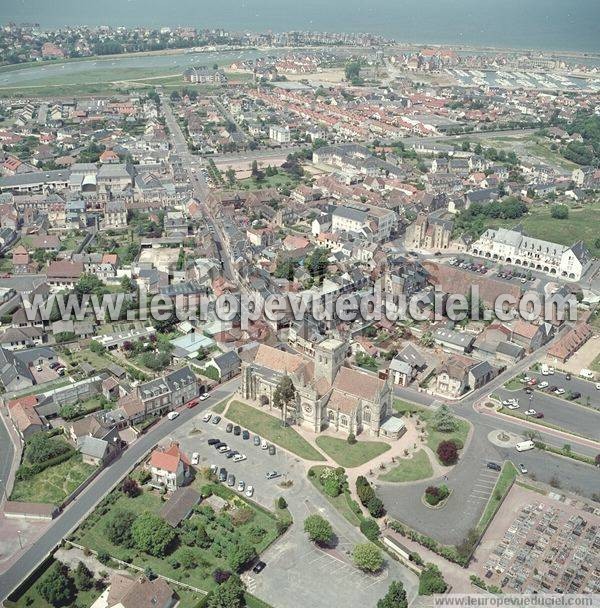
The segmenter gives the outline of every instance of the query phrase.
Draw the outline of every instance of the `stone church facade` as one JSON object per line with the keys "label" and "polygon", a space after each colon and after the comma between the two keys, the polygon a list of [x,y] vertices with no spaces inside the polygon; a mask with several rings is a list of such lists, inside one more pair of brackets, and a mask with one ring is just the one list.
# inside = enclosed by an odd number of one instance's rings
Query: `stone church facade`
{"label": "stone church facade", "polygon": [[291,406],[297,423],[314,432],[318,433],[327,428],[348,434],[366,433],[373,436],[379,436],[381,426],[392,414],[393,387],[390,380],[383,380],[366,373],[343,366],[348,350],[347,344],[337,339],[327,339],[315,346],[314,358],[309,359],[262,344],[242,362],[242,374],[239,392],[244,399],[272,404],[276,388],[283,375],[287,374],[291,379],[296,390],[296,403]]}

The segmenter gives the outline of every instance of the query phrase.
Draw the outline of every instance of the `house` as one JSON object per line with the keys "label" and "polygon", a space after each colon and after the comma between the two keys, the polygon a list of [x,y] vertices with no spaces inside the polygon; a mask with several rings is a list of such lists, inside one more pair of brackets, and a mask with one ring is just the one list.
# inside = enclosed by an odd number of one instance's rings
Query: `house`
{"label": "house", "polygon": [[221,382],[225,382],[238,374],[241,367],[241,359],[235,351],[228,351],[230,352],[223,353],[213,358],[208,362],[207,367],[212,367],[218,371]]}
{"label": "house", "polygon": [[547,355],[563,363],[577,351],[593,335],[593,331],[590,325],[586,323],[581,323],[574,326],[571,330],[566,333],[555,342],[548,351]]}
{"label": "house", "polygon": [[163,519],[173,527],[177,527],[180,523],[190,515],[193,509],[201,500],[201,495],[191,487],[187,486],[182,488],[177,488],[160,510],[159,515]]}
{"label": "house", "polygon": [[33,326],[26,326],[24,327],[15,327],[9,328],[0,335],[0,347],[10,350],[16,350],[30,347],[40,345],[43,343],[44,334],[40,328]]}
{"label": "house", "polygon": [[405,361],[397,357],[391,360],[388,370],[393,380],[394,384],[402,386],[407,386],[412,380],[414,376],[413,371],[413,367]]}
{"label": "house", "polygon": [[81,262],[73,262],[66,260],[60,260],[51,262],[46,272],[48,284],[57,287],[74,287],[84,273],[84,264]]}
{"label": "house", "polygon": [[549,337],[548,329],[546,325],[536,325],[521,319],[517,319],[511,327],[511,341],[515,344],[522,347],[529,353],[533,352],[542,346],[548,341]]}
{"label": "house", "polygon": [[44,429],[45,425],[36,411],[35,407],[38,403],[38,398],[34,395],[31,395],[14,399],[8,402],[8,411],[9,415],[21,437],[25,441],[29,439],[33,434]]}
{"label": "house", "polygon": [[149,467],[152,478],[151,483],[157,487],[162,488],[166,488],[168,492],[173,492],[187,483],[191,478],[191,466],[188,458],[180,449],[178,443],[174,442],[166,449],[158,448],[152,452],[149,462]]}
{"label": "house", "polygon": [[442,327],[437,329],[433,333],[433,338],[436,344],[440,345],[445,350],[449,352],[465,353],[470,352],[475,339],[474,335],[456,331],[452,329]]}
{"label": "house", "polygon": [[119,452],[120,444],[110,442],[104,439],[100,439],[92,436],[87,435],[82,437],[78,444],[79,453],[81,453],[83,462],[95,466],[103,466],[112,460]]}
{"label": "house", "polygon": [[169,585],[163,578],[157,578],[150,580],[144,577],[133,579],[118,573],[113,573],[110,578],[109,586],[96,601],[92,604],[91,608],[172,608],[178,603],[178,598]]}
{"label": "house", "polygon": [[452,220],[443,218],[443,213],[435,212],[428,215],[422,212],[418,214],[415,221],[407,227],[405,239],[406,247],[410,248],[439,251],[449,248],[452,236],[453,224]]}

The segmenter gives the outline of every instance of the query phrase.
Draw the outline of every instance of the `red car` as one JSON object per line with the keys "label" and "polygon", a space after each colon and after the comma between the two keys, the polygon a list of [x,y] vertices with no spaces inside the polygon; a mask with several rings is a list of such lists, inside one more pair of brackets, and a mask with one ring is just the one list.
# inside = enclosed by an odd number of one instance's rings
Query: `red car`
{"label": "red car", "polygon": [[533,378],[527,383],[531,386],[535,386],[537,383],[538,382],[536,378]]}
{"label": "red car", "polygon": [[544,418],[544,414],[541,412],[537,412],[535,416],[535,418],[540,419]]}
{"label": "red car", "polygon": [[187,403],[186,407],[189,409],[190,409],[194,407],[199,403],[198,399],[194,399]]}

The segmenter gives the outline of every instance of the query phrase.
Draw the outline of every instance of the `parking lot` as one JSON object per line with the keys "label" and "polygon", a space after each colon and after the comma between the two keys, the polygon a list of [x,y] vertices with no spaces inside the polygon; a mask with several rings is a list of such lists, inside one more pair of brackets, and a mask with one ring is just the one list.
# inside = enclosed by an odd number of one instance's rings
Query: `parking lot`
{"label": "parking lot", "polygon": [[[545,389],[533,388],[530,395],[525,392],[525,384],[518,390],[498,389],[498,395],[502,401],[512,398],[518,399],[520,408],[516,411],[523,414],[530,408],[543,415],[543,419],[538,422],[545,422],[576,434],[600,441],[600,412],[598,408],[600,404],[600,390],[596,389],[593,383],[573,377],[568,382],[563,374],[556,373],[551,376],[544,376],[531,372],[528,376],[537,378],[539,382],[548,382],[549,386]],[[589,397],[590,407],[565,399],[569,391],[582,393],[579,401],[585,403]],[[561,398],[547,391],[553,386],[562,387],[566,390]],[[533,422],[538,421],[532,417]]]}
{"label": "parking lot", "polygon": [[[377,575],[364,574],[353,565],[350,554],[354,545],[367,541],[359,530],[342,517],[314,487],[307,478],[304,463],[282,451],[272,455],[253,444],[253,434],[246,440],[225,431],[226,421],[222,420],[218,425],[202,422],[203,412],[199,411],[198,415],[173,432],[169,440],[178,441],[185,452],[191,457],[194,451],[199,454],[199,467],[214,465],[225,468],[236,476],[236,485],[241,478],[256,489],[252,499],[265,508],[273,509],[275,499],[284,495],[295,524],[261,556],[268,566],[259,575],[249,571],[242,576],[250,592],[272,605],[282,608],[295,608],[300,605],[328,608],[333,605],[358,605],[373,606],[386,593],[390,580],[402,580],[411,600],[416,596],[418,582],[415,576],[394,560],[388,560],[383,570]],[[303,520],[312,513],[320,513],[330,521],[338,539],[332,549],[322,549],[310,542],[303,531]],[[219,438],[248,457],[245,461],[234,463],[206,443],[209,438]],[[282,475],[276,479],[266,480],[266,472],[276,470]],[[331,576],[336,577],[336,586],[331,584]],[[287,481],[287,487],[280,486]]]}
{"label": "parking lot", "polygon": [[[285,492],[278,484],[287,479],[290,474],[290,466],[295,462],[282,452],[276,451],[275,455],[269,455],[267,450],[263,450],[253,444],[254,434],[250,433],[250,439],[246,440],[225,431],[226,422],[222,420],[217,426],[211,422],[206,423],[202,421],[202,414],[196,417],[189,423],[179,428],[174,434],[172,439],[178,441],[185,452],[191,458],[193,453],[197,452],[199,456],[199,468],[215,465],[219,468],[225,468],[228,474],[232,473],[235,477],[235,486],[241,480],[254,487],[253,500],[265,508],[272,509],[275,499]],[[217,451],[213,446],[208,446],[207,441],[212,438],[218,438],[227,443],[229,447],[245,455],[247,459],[240,462],[235,462]],[[267,472],[274,470],[279,473],[280,477],[270,480],[265,479]]]}

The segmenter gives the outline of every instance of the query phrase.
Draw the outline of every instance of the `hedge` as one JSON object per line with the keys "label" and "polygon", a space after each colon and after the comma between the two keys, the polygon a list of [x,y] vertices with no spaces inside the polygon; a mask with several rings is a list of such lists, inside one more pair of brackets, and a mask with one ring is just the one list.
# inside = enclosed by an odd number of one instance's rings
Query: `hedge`
{"label": "hedge", "polygon": [[25,481],[42,472],[49,467],[55,466],[70,459],[77,451],[72,448],[62,454],[61,454],[42,463],[38,463],[31,465],[21,465],[18,469],[15,476],[16,480],[21,481]]}

